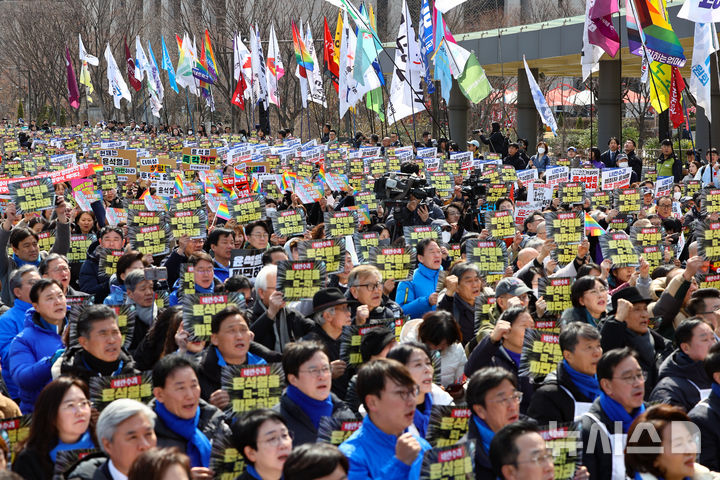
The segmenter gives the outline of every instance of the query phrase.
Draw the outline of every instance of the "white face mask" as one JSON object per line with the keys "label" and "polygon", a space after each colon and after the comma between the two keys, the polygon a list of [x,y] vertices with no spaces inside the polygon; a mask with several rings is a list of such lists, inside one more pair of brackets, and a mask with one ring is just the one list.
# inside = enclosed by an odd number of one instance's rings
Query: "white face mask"
{"label": "white face mask", "polygon": [[443,231],[441,234],[441,239],[443,243],[449,243],[451,238],[451,233],[446,231]]}
{"label": "white face mask", "polygon": [[628,163],[626,162],[620,162],[622,163],[618,163],[618,167],[622,168],[626,168],[628,165]]}
{"label": "white face mask", "polygon": [[275,213],[276,212],[276,208],[268,207],[266,208],[266,212],[269,216]]}
{"label": "white face mask", "polygon": [[674,192],[673,195],[673,197],[675,200],[679,200],[681,197],[681,192]]}
{"label": "white face mask", "polygon": [[538,154],[544,154],[545,152],[545,148],[543,147],[539,147],[537,150]]}

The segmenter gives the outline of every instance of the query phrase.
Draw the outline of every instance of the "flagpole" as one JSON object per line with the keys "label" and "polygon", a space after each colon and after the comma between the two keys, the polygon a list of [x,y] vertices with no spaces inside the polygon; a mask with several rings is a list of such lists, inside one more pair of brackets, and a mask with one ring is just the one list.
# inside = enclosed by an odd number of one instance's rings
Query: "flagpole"
{"label": "flagpole", "polygon": [[191,125],[192,126],[192,130],[195,131],[195,127],[194,116],[192,113],[190,106],[189,97],[188,87],[186,85],[186,95],[187,109],[188,119],[190,119],[192,123],[188,123],[188,129]]}

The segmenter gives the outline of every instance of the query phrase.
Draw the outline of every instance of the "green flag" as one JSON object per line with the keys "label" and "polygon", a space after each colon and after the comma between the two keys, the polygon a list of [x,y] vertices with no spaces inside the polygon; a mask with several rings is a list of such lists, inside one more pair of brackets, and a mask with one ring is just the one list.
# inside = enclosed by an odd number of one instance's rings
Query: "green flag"
{"label": "green flag", "polygon": [[376,112],[381,122],[385,122],[385,118],[383,106],[383,96],[382,89],[383,88],[379,87],[367,93],[366,98],[366,107],[370,110]]}
{"label": "green flag", "polygon": [[459,86],[464,95],[473,103],[478,103],[488,96],[492,90],[492,87],[488,80],[483,68],[479,63],[475,55],[471,54],[466,64],[463,72],[458,81]]}

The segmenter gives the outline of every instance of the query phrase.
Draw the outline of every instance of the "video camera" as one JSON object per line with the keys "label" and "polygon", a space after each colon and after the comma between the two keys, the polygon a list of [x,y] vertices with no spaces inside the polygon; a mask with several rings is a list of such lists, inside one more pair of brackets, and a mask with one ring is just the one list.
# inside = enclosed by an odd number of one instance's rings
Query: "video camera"
{"label": "video camera", "polygon": [[[462,194],[472,200],[485,197],[487,193],[487,189],[489,185],[489,180],[482,177],[482,172],[478,168],[471,173],[469,177],[462,182]],[[472,203],[476,205],[476,202]]]}
{"label": "video camera", "polygon": [[375,181],[374,186],[374,191],[377,199],[386,203],[409,203],[411,195],[422,203],[430,197],[434,197],[436,193],[436,188],[428,186],[427,180],[412,174],[398,173],[395,172],[391,173],[387,173]]}

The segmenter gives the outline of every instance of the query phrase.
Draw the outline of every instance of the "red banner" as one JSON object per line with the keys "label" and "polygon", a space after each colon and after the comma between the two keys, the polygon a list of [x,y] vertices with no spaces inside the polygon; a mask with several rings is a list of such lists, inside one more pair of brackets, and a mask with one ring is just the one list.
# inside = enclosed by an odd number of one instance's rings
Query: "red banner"
{"label": "red banner", "polygon": [[53,172],[44,172],[32,177],[0,178],[0,195],[5,195],[9,194],[8,183],[17,181],[21,181],[45,177],[51,177],[54,184],[62,183],[76,179],[86,178],[92,176],[94,173],[93,165],[89,164],[84,164]]}

